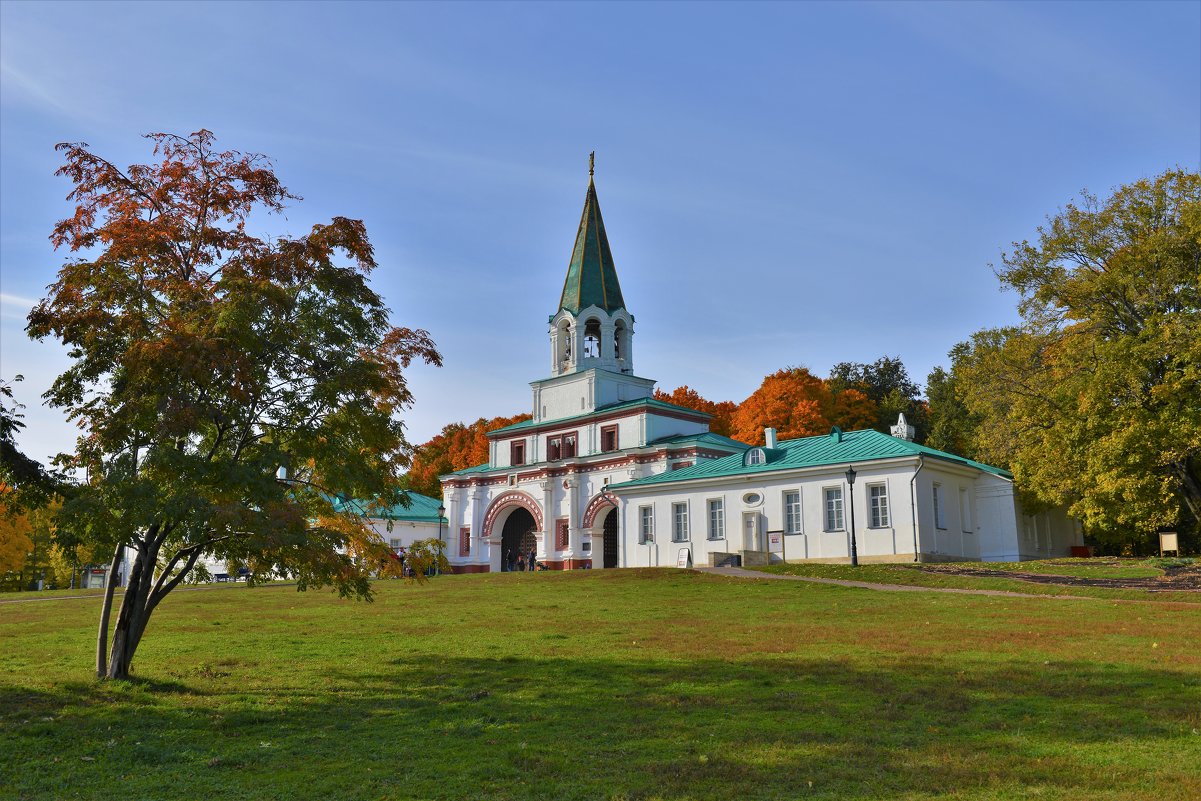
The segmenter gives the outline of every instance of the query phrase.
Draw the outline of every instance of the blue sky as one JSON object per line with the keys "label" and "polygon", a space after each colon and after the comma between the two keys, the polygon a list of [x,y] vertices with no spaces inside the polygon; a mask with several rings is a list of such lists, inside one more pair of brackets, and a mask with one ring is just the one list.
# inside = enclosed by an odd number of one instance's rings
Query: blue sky
{"label": "blue sky", "polygon": [[586,187],[587,153],[597,151],[597,187],[626,303],[636,318],[635,369],[668,389],[687,383],[714,400],[746,398],[767,372],[798,363],[824,375],[833,363],[899,355],[918,382],[973,330],[1014,321],[1014,295],[1000,293],[989,264],[1085,187],[1097,193],[1177,165],[1196,170],[1201,162],[1201,3],[796,3],[744,4],[36,3],[8,1],[0,9],[0,374],[27,376],[16,391],[29,408],[22,446],[38,459],[71,446],[75,431],[37,399],[67,362],[57,343],[32,343],[22,334],[27,301],[40,297],[62,261],[46,240],[52,224],[70,211],[54,143],[81,140],[118,164],[149,160],[143,132],[213,130],[224,147],[269,154],[285,184],[306,199],[270,224],[272,231],[298,234],[335,214],[365,219],[381,265],[373,280],[400,324],[428,328],[445,354],[445,367],[410,370],[417,403],[406,417],[413,442],[424,441],[447,422],[529,410],[528,382],[549,372],[546,318],[555,311]]}

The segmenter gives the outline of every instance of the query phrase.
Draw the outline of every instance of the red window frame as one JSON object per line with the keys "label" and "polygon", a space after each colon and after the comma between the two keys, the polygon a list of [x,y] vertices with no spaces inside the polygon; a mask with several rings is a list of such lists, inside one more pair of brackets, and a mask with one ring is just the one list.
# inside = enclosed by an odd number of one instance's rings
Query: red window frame
{"label": "red window frame", "polygon": [[567,458],[572,458],[578,455],[578,431],[562,432],[546,437],[546,452],[548,461],[556,461]]}
{"label": "red window frame", "polygon": [[511,465],[516,466],[524,465],[526,463],[525,458],[525,448],[526,444],[524,440],[514,440],[510,442],[511,448],[511,457],[510,461]]}
{"label": "red window frame", "polygon": [[470,527],[464,527],[460,529],[459,542],[459,557],[465,557],[470,555]]}
{"label": "red window frame", "polygon": [[690,461],[682,461],[674,463],[671,467],[671,471],[682,469],[693,466],[694,462]]}
{"label": "red window frame", "polygon": [[567,550],[569,543],[569,523],[568,519],[557,519],[555,526],[555,546],[556,550],[560,551]]}
{"label": "red window frame", "polygon": [[616,451],[618,448],[618,435],[619,429],[618,425],[610,425],[601,427],[601,452],[608,452]]}

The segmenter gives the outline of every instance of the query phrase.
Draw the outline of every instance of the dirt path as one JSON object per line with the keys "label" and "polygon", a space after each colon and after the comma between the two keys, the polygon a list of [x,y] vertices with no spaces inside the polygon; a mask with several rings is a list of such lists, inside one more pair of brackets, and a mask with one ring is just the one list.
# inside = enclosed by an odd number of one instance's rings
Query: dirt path
{"label": "dirt path", "polygon": [[1083,600],[1095,601],[1104,599],[1087,596],[1039,594],[997,590],[961,588],[947,588],[875,583],[858,581],[768,573],[732,567],[698,567],[699,572],[736,578],[799,581],[859,588],[881,591],[910,592],[930,592],[956,594],[1046,599]]}

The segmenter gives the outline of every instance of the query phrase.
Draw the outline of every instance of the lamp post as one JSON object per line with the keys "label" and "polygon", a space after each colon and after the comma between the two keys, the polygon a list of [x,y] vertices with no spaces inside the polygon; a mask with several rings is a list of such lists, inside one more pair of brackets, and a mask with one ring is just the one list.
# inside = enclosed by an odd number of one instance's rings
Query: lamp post
{"label": "lamp post", "polygon": [[438,536],[440,545],[436,565],[436,575],[440,575],[440,564],[444,546],[443,543],[443,536],[442,532],[443,520],[446,510],[444,504],[440,504],[437,510],[438,518]]}
{"label": "lamp post", "polygon": [[848,466],[845,475],[850,489],[849,498],[851,529],[851,562],[852,566],[858,566],[854,505],[853,496],[853,490],[856,474],[853,466]]}

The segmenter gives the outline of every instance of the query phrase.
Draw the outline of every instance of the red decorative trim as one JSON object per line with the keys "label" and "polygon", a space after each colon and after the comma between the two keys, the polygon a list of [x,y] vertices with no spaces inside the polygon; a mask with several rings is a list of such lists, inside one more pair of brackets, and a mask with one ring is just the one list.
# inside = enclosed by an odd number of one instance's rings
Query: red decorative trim
{"label": "red decorative trim", "polygon": [[472,574],[487,573],[491,571],[489,565],[477,564],[469,564],[467,565],[452,565],[452,572],[456,574]]}
{"label": "red decorative trim", "polygon": [[[617,412],[605,413],[593,413],[598,416],[574,421],[571,425],[583,425],[637,417],[643,414],[692,421],[690,422],[706,423],[712,420],[712,415],[700,412],[673,411],[645,407],[638,410],[623,409]],[[525,436],[531,433],[540,433],[552,431],[562,425],[561,421],[552,421],[522,429],[519,436]],[[488,438],[503,438],[507,436],[514,436],[512,432],[499,431],[486,433]]]}
{"label": "red decorative trim", "polygon": [[585,512],[583,519],[583,528],[592,528],[599,513],[602,509],[615,507],[616,505],[611,499],[607,498],[604,491],[593,498],[590,502]]}
{"label": "red decorative trim", "polygon": [[[712,459],[731,455],[734,451],[717,451],[692,448],[673,450],[660,449],[648,454],[626,454],[616,458],[610,458],[598,461],[575,461],[570,464],[564,464],[561,460],[535,470],[517,473],[519,481],[537,480],[560,477],[587,472],[592,472],[620,467],[624,465],[643,465],[683,457],[707,458]],[[452,479],[443,483],[443,487],[464,488],[506,484],[508,473],[503,473],[498,475],[488,474],[483,478],[461,479]],[[577,460],[595,457],[576,457]],[[498,466],[497,470],[509,470]]]}
{"label": "red decorative trim", "polygon": [[470,555],[470,545],[471,539],[469,527],[464,527],[460,529],[459,540],[459,557],[465,557]]}
{"label": "red decorative trim", "polygon": [[556,520],[555,528],[555,550],[559,551],[566,550],[569,545],[569,521],[565,518]]}
{"label": "red decorative trim", "polygon": [[535,500],[527,494],[517,489],[504,493],[497,497],[490,505],[484,519],[482,538],[487,539],[491,537],[494,523],[501,511],[513,506],[519,506],[528,510],[534,518],[538,530],[543,530],[543,522],[542,511]]}

